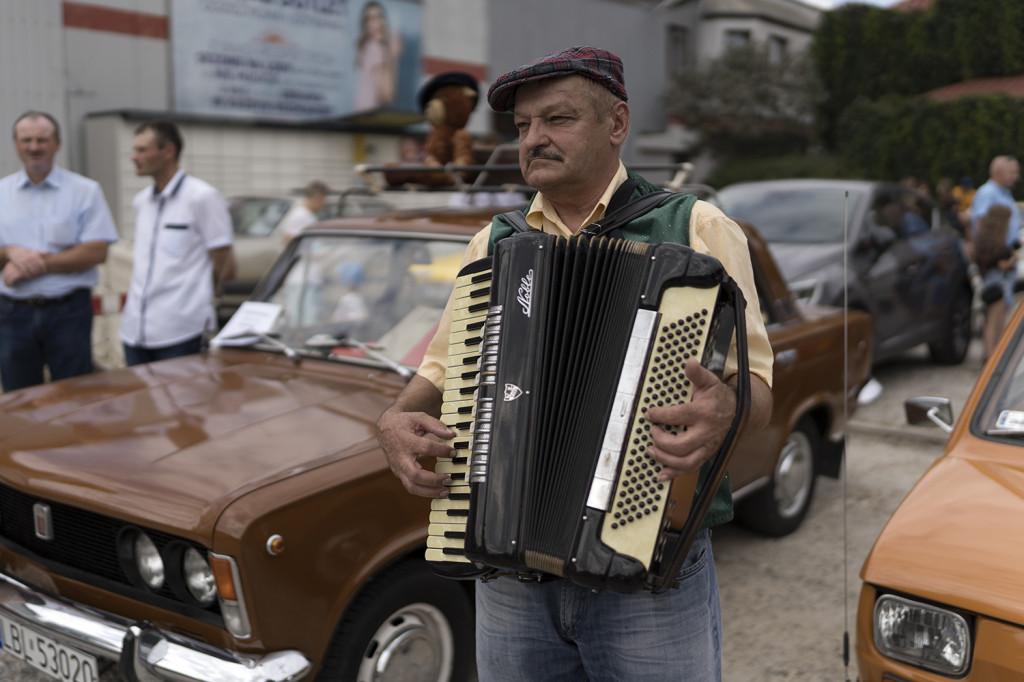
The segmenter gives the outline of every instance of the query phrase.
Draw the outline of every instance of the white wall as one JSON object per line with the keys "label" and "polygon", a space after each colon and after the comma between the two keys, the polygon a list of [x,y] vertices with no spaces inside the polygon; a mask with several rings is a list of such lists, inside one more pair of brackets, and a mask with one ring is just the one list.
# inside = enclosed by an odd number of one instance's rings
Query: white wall
{"label": "white wall", "polygon": [[64,52],[61,38],[62,16],[60,0],[3,0],[0,4],[0,129],[6,142],[0,144],[0,176],[22,169],[12,142],[12,126],[17,117],[28,109],[45,111],[55,117],[61,125],[64,144],[57,158],[59,165],[70,167],[68,152],[70,135],[63,74]]}

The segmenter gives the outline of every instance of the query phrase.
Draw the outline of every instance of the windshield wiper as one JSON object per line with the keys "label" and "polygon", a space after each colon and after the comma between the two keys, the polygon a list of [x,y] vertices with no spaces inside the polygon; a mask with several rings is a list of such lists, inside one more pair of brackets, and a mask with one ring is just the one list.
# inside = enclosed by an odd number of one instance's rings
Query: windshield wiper
{"label": "windshield wiper", "polygon": [[316,348],[335,347],[340,346],[354,348],[359,350],[372,359],[381,363],[405,379],[411,379],[415,372],[388,357],[375,348],[365,343],[348,336],[337,338],[327,334],[317,334],[306,341],[304,345]]}
{"label": "windshield wiper", "polygon": [[[298,365],[302,358],[300,352],[281,341],[263,332],[245,331],[231,336],[223,337],[224,346],[231,347],[242,347],[251,346],[261,342],[268,344],[278,349],[288,358]],[[242,342],[247,339],[254,339],[250,342]]]}
{"label": "windshield wiper", "polygon": [[995,427],[993,428],[986,429],[985,434],[992,436],[1002,436],[1017,437],[1024,436],[1024,428],[1003,428]]}

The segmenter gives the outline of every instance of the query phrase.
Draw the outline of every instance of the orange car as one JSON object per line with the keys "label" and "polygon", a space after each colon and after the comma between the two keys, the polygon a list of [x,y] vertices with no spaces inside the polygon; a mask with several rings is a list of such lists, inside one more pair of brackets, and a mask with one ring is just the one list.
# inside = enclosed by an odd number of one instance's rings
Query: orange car
{"label": "orange car", "polygon": [[[424,560],[430,501],[407,494],[389,470],[376,440],[375,421],[408,381],[431,338],[453,285],[454,265],[489,213],[440,211],[333,220],[312,227],[290,243],[258,286],[253,298],[263,305],[243,307],[221,334],[220,344],[203,354],[71,379],[0,395],[0,649],[65,682],[95,682],[98,667],[116,665],[140,679],[211,680],[387,679],[466,680],[474,676],[472,582],[448,580],[431,573]],[[776,359],[772,425],[738,444],[730,472],[743,520],[774,534],[796,529],[808,509],[817,473],[836,474],[846,416],[869,372],[871,320],[851,311],[848,344],[844,343],[844,314],[836,308],[795,306],[762,241],[750,232],[755,276]]]}
{"label": "orange car", "polygon": [[904,499],[879,536],[862,569],[862,585],[857,618],[856,656],[861,680],[871,682],[884,680],[933,681],[954,679],[982,681],[1024,679],[1024,491],[1024,306],[1018,306],[998,349],[983,370],[954,428],[950,401],[940,398],[919,398],[907,401],[907,418],[912,422],[932,420],[951,432],[944,455],[935,461]]}

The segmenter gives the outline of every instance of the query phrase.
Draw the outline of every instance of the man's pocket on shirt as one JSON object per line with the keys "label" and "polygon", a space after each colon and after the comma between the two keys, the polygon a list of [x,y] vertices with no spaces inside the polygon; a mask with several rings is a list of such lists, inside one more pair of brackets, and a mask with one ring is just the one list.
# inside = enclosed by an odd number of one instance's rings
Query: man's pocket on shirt
{"label": "man's pocket on shirt", "polygon": [[167,223],[162,228],[159,236],[158,243],[161,250],[173,256],[181,256],[186,254],[190,247],[193,237],[193,230],[189,224],[183,223]]}
{"label": "man's pocket on shirt", "polygon": [[67,221],[62,221],[49,224],[46,231],[47,237],[48,248],[55,252],[63,251],[79,243],[79,225],[73,222]]}

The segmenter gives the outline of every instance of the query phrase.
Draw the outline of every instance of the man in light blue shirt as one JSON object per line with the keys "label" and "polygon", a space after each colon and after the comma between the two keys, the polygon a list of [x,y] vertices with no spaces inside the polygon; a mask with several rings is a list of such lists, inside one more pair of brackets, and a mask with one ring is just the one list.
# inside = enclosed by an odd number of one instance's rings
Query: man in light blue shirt
{"label": "man in light blue shirt", "polygon": [[[1020,163],[1012,156],[997,156],[990,163],[989,180],[977,190],[971,205],[972,241],[977,232],[979,219],[987,214],[993,205],[1004,205],[1010,208],[1010,219],[1007,235],[1007,242],[1015,251],[1020,245],[1021,214],[1012,193],[1012,189],[1020,179]],[[992,268],[985,278],[985,285],[1001,285],[1003,297],[986,304],[984,325],[982,334],[985,358],[993,351],[1005,325],[1006,316],[1013,303],[1013,295],[1016,282],[1017,267],[1015,263],[1005,270]]]}
{"label": "man in light blue shirt", "polygon": [[0,377],[4,392],[44,382],[44,367],[55,380],[92,372],[92,314],[91,289],[98,281],[97,266],[106,260],[108,246],[117,240],[117,232],[100,187],[95,181],[56,166],[54,160],[61,144],[59,125],[49,113],[30,111],[20,116],[13,126],[14,143],[24,169],[0,180]]}

